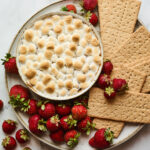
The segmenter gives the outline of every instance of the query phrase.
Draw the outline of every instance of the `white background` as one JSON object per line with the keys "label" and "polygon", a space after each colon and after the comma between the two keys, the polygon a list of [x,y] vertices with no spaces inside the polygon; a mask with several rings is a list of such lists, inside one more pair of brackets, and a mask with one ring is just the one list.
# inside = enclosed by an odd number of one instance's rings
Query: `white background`
{"label": "white background", "polygon": [[[3,58],[5,54],[8,50],[13,39],[17,32],[26,21],[34,14],[39,10],[44,7],[50,4],[50,2],[54,1],[56,0],[0,0],[0,58]],[[127,142],[118,147],[113,149],[114,150],[150,150],[150,125],[146,125],[137,135]],[[150,0],[142,0],[142,6],[140,12],[139,17],[143,22],[146,27],[150,30]],[[2,123],[4,119],[13,119],[17,120],[10,106],[5,102],[4,110],[0,112],[0,143],[5,136],[2,131],[1,128]],[[5,86],[4,73],[4,69],[2,65],[0,65],[0,99],[2,99],[5,101],[8,100],[8,96],[7,91]],[[35,140],[32,136],[30,143],[26,144],[29,146],[34,150],[53,150],[53,148],[48,147],[42,144],[39,141]],[[17,150],[21,150],[24,146],[23,144],[20,148],[19,143],[16,149]],[[4,149],[0,145],[0,150]],[[18,126],[21,127],[20,123]]]}

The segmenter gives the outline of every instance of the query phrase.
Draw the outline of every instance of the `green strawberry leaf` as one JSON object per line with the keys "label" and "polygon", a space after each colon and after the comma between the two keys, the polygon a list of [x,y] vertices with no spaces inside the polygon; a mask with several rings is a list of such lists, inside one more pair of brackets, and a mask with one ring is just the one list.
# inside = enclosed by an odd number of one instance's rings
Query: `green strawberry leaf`
{"label": "green strawberry leaf", "polygon": [[61,11],[68,11],[68,8],[67,7],[63,7],[62,6]]}
{"label": "green strawberry leaf", "polygon": [[45,105],[44,104],[41,106],[41,110],[45,111],[43,110],[45,110]]}
{"label": "green strawberry leaf", "polygon": [[17,97],[13,96],[10,96],[9,104],[11,104],[13,108],[17,108],[21,109],[24,105],[25,98],[24,100],[24,98],[20,98],[20,95],[15,96]]}
{"label": "green strawberry leaf", "polygon": [[8,62],[10,58],[12,58],[10,53],[7,53],[4,59],[1,59],[2,63],[3,66],[6,62]]}
{"label": "green strawberry leaf", "polygon": [[42,119],[38,121],[38,128],[39,130],[44,132],[47,131],[46,125],[46,121],[45,121]]}
{"label": "green strawberry leaf", "polygon": [[106,141],[109,141],[107,142],[112,143],[114,136],[114,132],[109,130],[111,129],[109,127],[108,130],[107,128],[104,134],[104,135],[106,139]]}
{"label": "green strawberry leaf", "polygon": [[77,125],[77,120],[73,119],[72,115],[69,115],[67,119],[67,121],[66,121],[69,126],[69,128],[72,128],[73,126],[76,127]]}
{"label": "green strawberry leaf", "polygon": [[5,139],[3,139],[2,144],[2,146],[6,147],[9,143],[10,141],[10,137],[8,136],[7,135]]}
{"label": "green strawberry leaf", "polygon": [[80,133],[77,133],[74,138],[70,138],[68,142],[67,143],[68,146],[72,148],[76,146],[78,143],[78,138],[80,137]]}
{"label": "green strawberry leaf", "polygon": [[88,22],[91,18],[92,13],[90,11],[89,10],[84,16],[84,17]]}
{"label": "green strawberry leaf", "polygon": [[41,106],[43,102],[40,100],[37,102],[37,107],[41,107]]}

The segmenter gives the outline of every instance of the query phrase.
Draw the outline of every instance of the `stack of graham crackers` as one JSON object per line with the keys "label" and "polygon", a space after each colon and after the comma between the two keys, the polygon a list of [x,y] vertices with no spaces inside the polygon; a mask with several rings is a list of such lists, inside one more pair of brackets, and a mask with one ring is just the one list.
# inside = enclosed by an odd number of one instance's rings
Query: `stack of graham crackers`
{"label": "stack of graham crackers", "polygon": [[118,137],[120,133],[124,126],[124,122],[139,123],[150,123],[150,95],[145,93],[150,92],[150,33],[146,30],[144,26],[140,26],[134,33],[135,26],[137,19],[141,3],[137,0],[98,0],[99,5],[100,29],[101,37],[103,45],[104,59],[110,59],[114,66],[112,77],[125,79],[128,83],[129,89],[126,93],[121,95],[117,95],[114,100],[109,100],[104,97],[103,92],[100,88],[93,87],[90,91],[88,107],[89,106],[88,115],[96,118],[92,121],[96,124],[96,129],[105,128],[110,128],[114,133],[115,137]]}

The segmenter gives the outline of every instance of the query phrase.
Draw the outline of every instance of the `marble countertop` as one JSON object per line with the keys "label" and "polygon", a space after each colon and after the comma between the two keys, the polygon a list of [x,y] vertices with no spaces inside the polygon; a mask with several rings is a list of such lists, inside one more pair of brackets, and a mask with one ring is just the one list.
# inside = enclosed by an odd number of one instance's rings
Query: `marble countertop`
{"label": "marble countertop", "polygon": [[[56,1],[54,0],[5,0],[1,0],[0,3],[0,54],[0,58],[3,58],[5,54],[8,50],[12,41],[15,36],[17,32],[26,21],[27,20],[40,9],[48,5],[53,1]],[[150,125],[146,125],[139,133],[130,140],[116,148],[112,149],[115,150],[149,150],[150,148]],[[13,112],[12,108],[5,102],[8,98],[8,94],[5,86],[4,73],[4,69],[2,65],[0,65],[0,79],[1,77],[0,84],[0,99],[4,100],[5,105],[3,111],[0,112],[0,143],[5,136],[1,129],[1,126],[4,119],[12,119],[17,120],[14,113]],[[150,0],[142,0],[142,4],[139,16],[139,18],[144,24],[149,31],[150,31],[150,16],[149,18],[150,10]],[[54,150],[54,148],[51,148],[41,143],[32,137],[30,143],[28,143],[28,146],[32,148],[32,150]],[[23,145],[17,145],[19,146],[15,149],[17,150],[21,150],[25,146]],[[21,124],[18,124],[19,128],[23,128]],[[0,150],[2,150],[3,149],[0,144]]]}

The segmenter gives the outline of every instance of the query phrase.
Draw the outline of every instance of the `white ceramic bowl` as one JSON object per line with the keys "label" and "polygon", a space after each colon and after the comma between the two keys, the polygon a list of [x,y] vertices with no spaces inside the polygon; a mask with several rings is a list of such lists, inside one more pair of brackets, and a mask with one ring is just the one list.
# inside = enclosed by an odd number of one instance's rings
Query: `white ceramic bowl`
{"label": "white ceramic bowl", "polygon": [[[50,96],[38,91],[29,84],[28,85],[27,81],[23,75],[20,68],[19,69],[20,65],[18,64],[20,64],[18,59],[19,55],[18,50],[20,48],[17,48],[16,60],[18,69],[19,71],[20,76],[24,83],[34,92],[38,95],[44,98],[51,100],[66,100],[73,99],[83,94],[89,90],[94,84],[97,80],[99,76],[99,75],[101,72],[103,64],[103,50],[101,40],[98,33],[93,26],[82,17],[76,14],[67,12],[51,12],[53,13],[49,13],[45,15],[41,16],[32,22],[33,23],[28,24],[25,29],[26,29],[32,26],[35,21],[51,16],[56,15],[71,15],[75,18],[81,19],[83,22],[84,23],[88,25],[92,30],[95,35],[99,41],[99,45],[101,52],[101,66],[100,64],[94,79],[90,84],[88,87],[88,88],[82,90],[76,94],[69,96],[64,96],[66,97],[60,96],[58,97]],[[24,31],[23,30],[19,41],[17,45],[19,46],[21,41],[21,39],[23,36]]]}

